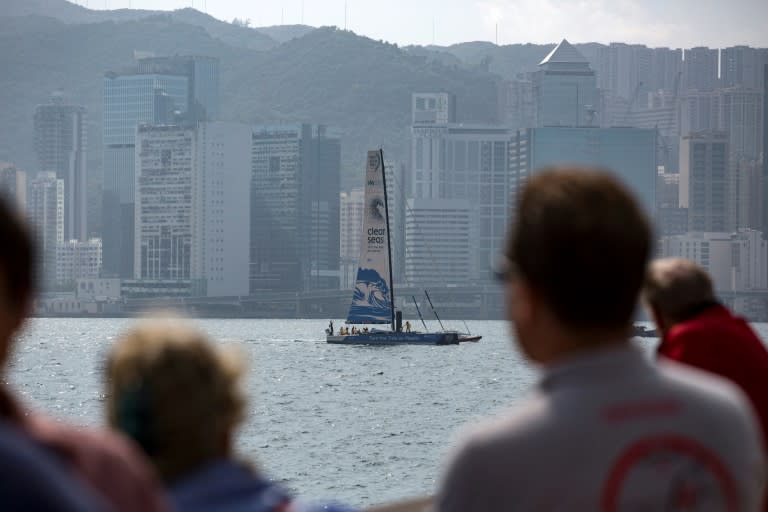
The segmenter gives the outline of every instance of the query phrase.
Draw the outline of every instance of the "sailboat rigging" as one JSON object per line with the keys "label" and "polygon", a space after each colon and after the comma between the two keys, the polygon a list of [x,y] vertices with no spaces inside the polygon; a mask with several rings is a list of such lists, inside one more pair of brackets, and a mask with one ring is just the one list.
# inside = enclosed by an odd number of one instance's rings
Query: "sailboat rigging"
{"label": "sailboat rigging", "polygon": [[334,332],[330,328],[326,339],[327,343],[376,345],[403,344],[436,345],[458,344],[462,337],[455,331],[429,332],[425,327],[425,332],[403,330],[401,313],[395,309],[395,305],[391,261],[391,244],[385,171],[383,153],[382,149],[368,152],[365,181],[363,231],[359,263],[351,305],[345,324],[390,324],[390,329],[349,329],[343,328],[338,332]]}

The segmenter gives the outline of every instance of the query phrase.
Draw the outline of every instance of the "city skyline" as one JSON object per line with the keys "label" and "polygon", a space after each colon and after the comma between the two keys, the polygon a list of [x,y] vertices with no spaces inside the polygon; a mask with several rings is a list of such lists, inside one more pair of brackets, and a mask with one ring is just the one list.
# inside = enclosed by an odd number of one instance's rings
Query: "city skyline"
{"label": "city skyline", "polygon": [[[286,0],[258,5],[240,0],[78,0],[72,2],[92,9],[139,9],[172,10],[191,7],[228,22],[236,18],[250,21],[251,26],[266,26],[299,24],[347,28],[361,35],[405,45],[447,45],[473,41],[489,41],[501,44],[532,43],[557,43],[564,35],[573,43],[628,41],[632,43],[683,48],[703,45],[718,48],[742,44],[761,47],[768,46],[762,20],[768,18],[768,3],[757,0],[738,0],[726,4],[714,1],[681,0],[672,4],[657,0],[625,0],[618,2],[595,0],[572,2],[565,0],[518,0],[513,3],[507,0],[425,0],[417,3],[394,0],[384,3],[371,0]],[[572,20],[583,20],[575,25]],[[543,20],[535,24],[530,20]]]}
{"label": "city skyline", "polygon": [[[762,170],[765,74],[768,69],[768,49],[745,46],[674,48],[623,43],[538,45],[497,47],[488,44],[460,45],[435,54],[421,49],[402,50],[339,29],[290,28],[262,32],[274,35],[274,41],[244,27],[257,24],[241,17],[231,26],[190,11],[152,17],[149,11],[90,13],[69,4],[58,15],[78,20],[76,31],[103,31],[105,18],[130,40],[100,56],[83,76],[69,77],[73,84],[102,85],[101,95],[84,95],[81,110],[91,112],[91,168],[96,170],[85,196],[102,210],[94,212],[93,233],[73,243],[65,228],[67,201],[85,206],[84,197],[68,193],[68,176],[46,158],[60,153],[70,123],[46,123],[42,111],[58,104],[26,104],[24,118],[34,122],[28,137],[41,160],[29,166],[30,182],[24,187],[22,172],[5,171],[1,187],[18,201],[23,187],[32,201],[28,209],[45,251],[39,263],[45,291],[71,294],[59,304],[63,309],[83,288],[81,280],[119,278],[119,300],[159,297],[234,298],[238,314],[257,314],[263,294],[323,292],[311,311],[348,305],[334,290],[351,286],[359,263],[348,246],[361,237],[349,215],[363,211],[362,197],[342,193],[360,186],[360,159],[368,147],[382,146],[400,177],[391,181],[392,282],[409,287],[474,287],[485,298],[493,296],[490,268],[504,247],[517,190],[538,168],[569,162],[611,169],[630,189],[667,238],[706,231],[717,239],[738,243],[743,230],[754,230],[764,243],[763,201],[766,176]],[[762,252],[752,261],[715,262],[712,272],[742,271],[747,265],[768,269],[768,261]],[[719,291],[732,292],[763,288],[761,274],[746,271],[744,279]],[[719,134],[716,151],[686,143],[715,131]],[[268,309],[306,315],[303,305],[270,303]],[[185,44],[181,55],[162,42],[167,31]],[[765,303],[748,310],[756,318],[768,318],[768,290]],[[309,33],[285,44],[278,42],[305,31]],[[87,50],[72,46],[64,52],[74,55]],[[477,315],[490,315],[482,299]],[[153,34],[137,36],[136,24]],[[445,14],[462,3],[443,4]],[[133,64],[118,57],[133,54]],[[701,215],[714,220],[700,225]]]}

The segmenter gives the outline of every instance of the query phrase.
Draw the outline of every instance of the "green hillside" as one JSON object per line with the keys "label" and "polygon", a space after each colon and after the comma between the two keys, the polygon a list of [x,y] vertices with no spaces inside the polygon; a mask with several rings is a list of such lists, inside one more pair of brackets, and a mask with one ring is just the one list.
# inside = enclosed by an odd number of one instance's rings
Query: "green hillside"
{"label": "green hillside", "polygon": [[0,119],[0,156],[34,170],[32,147],[32,115],[35,105],[46,102],[51,91],[62,88],[74,101],[87,106],[90,118],[89,155],[92,170],[100,162],[101,92],[103,72],[125,68],[132,63],[134,51],[150,51],[158,55],[185,54],[213,55],[221,59],[221,110],[223,118],[248,122],[305,122],[328,123],[342,138],[344,170],[347,174],[356,174],[366,148],[384,146],[393,158],[406,159],[411,92],[445,90],[458,94],[459,118],[470,120],[493,120],[496,112],[496,76],[457,65],[450,66],[400,49],[393,45],[375,41],[333,28],[318,29],[266,51],[233,46],[215,38],[202,27],[177,21],[173,16],[154,15],[140,20],[83,24],[69,24],[35,16],[0,18],[0,47],[14,49],[0,54],[0,104],[4,105]]}

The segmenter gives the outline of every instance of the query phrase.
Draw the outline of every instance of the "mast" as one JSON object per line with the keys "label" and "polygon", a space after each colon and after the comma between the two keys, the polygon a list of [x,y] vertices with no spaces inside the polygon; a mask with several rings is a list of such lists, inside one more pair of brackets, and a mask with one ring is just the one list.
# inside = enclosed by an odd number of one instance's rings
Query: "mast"
{"label": "mast", "polygon": [[429,295],[426,289],[425,288],[424,292],[429,303],[431,309],[437,320],[440,325],[441,329],[444,331],[445,329],[436,311]]}
{"label": "mast", "polygon": [[392,266],[391,235],[388,208],[388,201],[385,166],[383,155],[383,149],[380,148],[379,152],[382,175],[384,197],[385,215],[387,234],[387,244],[388,258],[390,295],[391,315],[391,326],[393,333],[395,330],[395,311],[394,292]]}
{"label": "mast", "polygon": [[424,327],[425,331],[429,330],[424,320],[417,302],[415,298],[416,297],[412,295],[412,299],[415,307],[416,307],[417,312],[422,324]]}

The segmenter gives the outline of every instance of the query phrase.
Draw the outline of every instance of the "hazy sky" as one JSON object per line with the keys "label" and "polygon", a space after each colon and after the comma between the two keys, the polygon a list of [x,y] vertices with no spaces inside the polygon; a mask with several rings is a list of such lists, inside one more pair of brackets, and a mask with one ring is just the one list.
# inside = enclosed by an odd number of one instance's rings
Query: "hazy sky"
{"label": "hazy sky", "polygon": [[556,42],[564,37],[573,42],[595,41],[604,43],[615,41],[642,43],[654,46],[689,47],[699,45],[722,47],[738,44],[768,47],[768,0],[165,0],[75,0],[77,4],[100,9],[134,8],[170,10],[185,7],[193,7],[220,19],[247,18],[256,26],[303,23],[314,26],[329,25],[344,27],[346,6],[348,28],[359,34],[400,44],[431,44],[447,45],[458,42],[480,40],[495,41],[497,23],[499,44],[528,42],[541,43]]}

